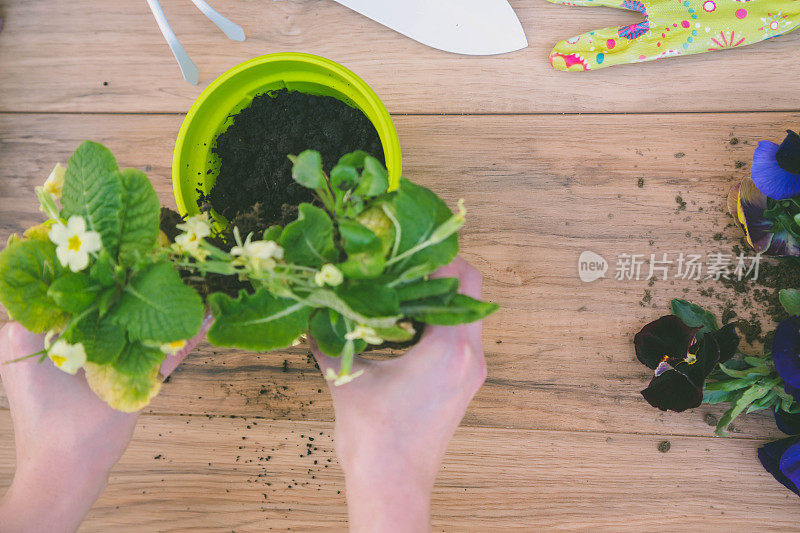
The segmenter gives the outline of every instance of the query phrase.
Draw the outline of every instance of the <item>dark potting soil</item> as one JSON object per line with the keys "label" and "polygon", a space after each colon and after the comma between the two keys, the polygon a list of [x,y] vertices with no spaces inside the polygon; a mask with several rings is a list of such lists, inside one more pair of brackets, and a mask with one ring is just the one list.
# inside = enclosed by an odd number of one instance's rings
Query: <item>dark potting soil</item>
{"label": "dark potting soil", "polygon": [[288,222],[286,213],[301,203],[313,201],[313,192],[295,183],[291,176],[292,162],[287,158],[308,149],[319,151],[322,157],[324,169],[329,172],[343,154],[362,149],[384,163],[382,144],[375,128],[362,112],[333,97],[312,95],[284,89],[255,97],[250,105],[233,117],[233,123],[218,137],[212,150],[220,160],[221,164],[216,183],[207,198],[200,199],[200,204],[207,200],[216,211],[231,221],[253,209],[258,203],[264,230],[269,225]]}

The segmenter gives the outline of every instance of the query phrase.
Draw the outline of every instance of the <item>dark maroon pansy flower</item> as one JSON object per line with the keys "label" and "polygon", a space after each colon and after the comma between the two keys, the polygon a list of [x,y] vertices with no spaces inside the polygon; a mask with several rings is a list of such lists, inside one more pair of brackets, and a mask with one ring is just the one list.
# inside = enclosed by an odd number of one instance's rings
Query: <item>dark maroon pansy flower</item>
{"label": "dark maroon pansy flower", "polygon": [[654,371],[654,376],[649,385],[641,394],[653,406],[663,410],[669,410],[679,412],[699,406],[703,398],[703,388],[706,379],[720,361],[727,361],[735,353],[738,346],[739,338],[734,325],[730,324],[717,331],[707,333],[699,339],[701,328],[687,326],[676,315],[666,315],[647,325],[635,336],[634,341],[638,360]]}

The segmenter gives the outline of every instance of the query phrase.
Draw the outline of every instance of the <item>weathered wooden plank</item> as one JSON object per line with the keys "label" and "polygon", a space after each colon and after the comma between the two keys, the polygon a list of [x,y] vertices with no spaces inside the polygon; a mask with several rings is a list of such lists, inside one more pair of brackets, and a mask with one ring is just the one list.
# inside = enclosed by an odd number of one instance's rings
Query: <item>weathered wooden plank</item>
{"label": "weathered wooden plank", "polygon": [[[755,456],[756,440],[671,437],[667,454],[657,450],[662,437],[594,433],[472,428],[460,428],[451,444],[434,491],[433,516],[435,531],[484,531],[491,529],[539,530],[543,529],[669,531],[784,531],[795,528],[800,516],[795,496],[764,472]],[[201,417],[143,416],[129,450],[112,474],[108,488],[89,515],[81,531],[262,531],[270,529],[315,530],[343,530],[346,519],[342,474],[332,450],[332,424],[323,422],[205,419]],[[13,471],[14,460],[9,414],[0,410],[0,487],[9,484]],[[307,445],[312,444],[312,455],[307,455]]]}
{"label": "weathered wooden plank", "polygon": [[[703,417],[707,413],[720,414],[720,409],[703,407],[692,414],[664,414],[649,408],[637,394],[648,380],[646,369],[634,361],[631,338],[643,323],[661,315],[671,297],[684,295],[719,310],[723,302],[699,295],[699,289],[713,288],[738,305],[737,296],[724,292],[715,281],[656,281],[651,287],[645,272],[641,280],[581,283],[575,271],[579,254],[586,249],[603,254],[611,263],[610,278],[618,253],[728,252],[737,234],[721,211],[728,183],[746,174],[748,165],[738,169],[736,161],[747,161],[758,138],[775,137],[800,118],[798,113],[762,113],[754,114],[642,115],[634,119],[648,128],[630,128],[632,117],[604,115],[566,116],[535,116],[395,117],[405,152],[406,175],[436,190],[452,204],[463,196],[470,211],[463,237],[463,254],[485,274],[485,295],[504,307],[484,325],[490,379],[471,407],[465,421],[467,425],[699,435],[712,434]],[[136,165],[149,173],[164,203],[172,205],[169,175],[172,141],[181,116],[0,115],[0,237],[40,220],[31,189],[85,137],[104,142],[118,155],[122,165]],[[186,361],[150,408],[154,412],[329,420],[332,415],[324,384],[301,349],[263,356],[203,348]],[[743,436],[778,435],[768,415],[753,415],[737,426]],[[679,194],[688,204],[682,209],[675,201]],[[719,242],[711,238],[717,231],[727,236]]]}
{"label": "weathered wooden plank", "polygon": [[375,88],[393,113],[645,112],[783,110],[796,109],[796,80],[800,73],[795,54],[800,33],[741,49],[584,73],[563,73],[552,70],[547,57],[555,42],[590,30],[636,22],[638,15],[613,9],[585,9],[553,5],[540,0],[512,0],[528,36],[529,49],[498,57],[471,57],[454,55],[427,48],[330,1],[298,0],[279,2],[260,0],[216,0],[215,7],[245,28],[249,40],[243,43],[229,42],[190,2],[162,1],[176,33],[200,69],[201,87],[185,84],[145,2],[118,0],[104,1],[102,10],[91,0],[27,0],[23,2],[2,0],[0,6],[5,25],[0,35],[0,111],[184,112],[208,82],[235,64],[262,54],[285,51],[302,51],[329,57],[353,69]]}

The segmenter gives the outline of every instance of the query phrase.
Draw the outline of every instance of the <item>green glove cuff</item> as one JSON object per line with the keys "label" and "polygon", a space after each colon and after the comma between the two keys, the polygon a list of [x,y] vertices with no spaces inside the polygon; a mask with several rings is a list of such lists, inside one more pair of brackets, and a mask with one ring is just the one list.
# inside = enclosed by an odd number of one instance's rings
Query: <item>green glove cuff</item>
{"label": "green glove cuff", "polygon": [[550,60],[553,67],[559,70],[580,71],[591,70],[620,64],[642,62],[668,57],[701,53],[743,46],[789,33],[800,26],[800,0],[653,0],[649,2],[638,0],[548,0],[557,4],[584,6],[606,6],[637,11],[644,16],[644,21],[619,28],[607,28],[586,33],[578,37],[559,42],[550,54]]}

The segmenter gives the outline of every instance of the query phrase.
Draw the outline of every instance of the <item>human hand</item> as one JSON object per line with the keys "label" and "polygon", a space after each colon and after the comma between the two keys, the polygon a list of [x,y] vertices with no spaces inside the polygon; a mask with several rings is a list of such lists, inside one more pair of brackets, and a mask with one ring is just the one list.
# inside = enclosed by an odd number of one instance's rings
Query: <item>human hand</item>
{"label": "human hand", "polygon": [[[351,531],[427,531],[430,526],[429,517],[430,495],[448,444],[461,421],[468,405],[486,378],[486,367],[481,339],[482,325],[478,322],[454,327],[428,326],[421,341],[400,358],[379,361],[356,357],[352,372],[364,370],[364,374],[347,384],[339,386],[330,385],[336,417],[335,438],[337,453],[345,473]],[[481,297],[482,278],[477,270],[458,257],[452,264],[437,271],[434,277],[459,277],[461,293],[477,298]],[[313,345],[313,351],[323,373],[329,368],[338,369],[338,361],[322,354]]]}
{"label": "human hand", "polygon": [[[16,362],[0,365],[0,374],[10,407],[15,437],[17,468],[12,484],[0,505],[0,532],[74,531],[105,487],[110,470],[123,454],[132,436],[139,413],[124,413],[111,409],[91,391],[81,370],[74,376],[57,369],[48,359],[39,364],[37,357]],[[11,323],[0,329],[0,362],[4,363],[43,350],[45,337],[30,333],[17,323]],[[210,324],[207,318],[200,333],[178,354],[166,357],[160,374],[166,378],[199,342]]]}
{"label": "human hand", "polygon": [[619,28],[614,27],[597,30],[558,43],[550,54],[550,60],[553,67],[559,70],[591,70],[626,63],[642,62],[673,56],[694,54],[743,46],[788,33],[800,26],[800,0],[750,0],[745,2],[728,0],[688,0],[678,2],[671,0],[548,0],[552,3],[579,6],[603,6],[633,10],[644,16],[644,21]]}

